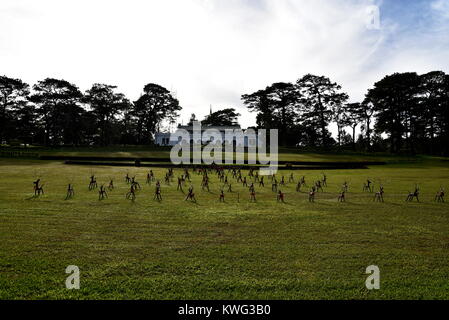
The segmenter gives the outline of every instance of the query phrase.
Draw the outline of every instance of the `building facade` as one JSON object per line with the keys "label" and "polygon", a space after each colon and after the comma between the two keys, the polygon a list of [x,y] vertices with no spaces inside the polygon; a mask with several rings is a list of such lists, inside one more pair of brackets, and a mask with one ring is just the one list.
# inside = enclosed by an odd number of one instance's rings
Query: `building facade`
{"label": "building facade", "polygon": [[[181,132],[188,132],[190,137],[190,141],[182,140],[181,135],[176,132],[174,134],[168,133],[156,133],[155,138],[155,144],[159,146],[174,146],[181,143],[191,143],[189,144],[197,143],[204,144],[213,143],[216,138],[216,134],[211,134],[210,130],[218,131],[221,136],[221,138],[215,142],[225,145],[229,144],[239,146],[241,146],[241,142],[240,142],[234,137],[230,138],[226,136],[226,132],[230,130],[235,130],[239,131],[243,129],[238,125],[234,126],[213,126],[201,127],[201,131],[202,141],[193,141],[193,126],[180,126],[176,129]],[[244,136],[242,140],[243,140],[243,146],[246,147],[250,144],[253,145],[257,144],[257,137],[252,138]]]}

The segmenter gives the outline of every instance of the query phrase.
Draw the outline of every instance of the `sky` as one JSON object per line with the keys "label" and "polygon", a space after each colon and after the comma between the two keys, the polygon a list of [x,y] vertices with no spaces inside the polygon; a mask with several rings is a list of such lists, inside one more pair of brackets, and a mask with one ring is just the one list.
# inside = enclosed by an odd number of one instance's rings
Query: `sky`
{"label": "sky", "polygon": [[[146,83],[157,83],[174,92],[183,108],[179,122],[187,122],[192,112],[200,119],[208,114],[211,106],[214,111],[234,106],[242,115],[239,120],[243,127],[255,125],[255,114],[247,111],[243,106],[240,97],[264,88],[275,82],[293,82],[308,73],[328,76],[331,80],[340,84],[353,102],[362,100],[367,91],[377,81],[390,73],[413,71],[423,73],[435,70],[449,71],[449,0],[125,0],[0,0],[0,74],[21,79],[31,85],[47,77],[66,79],[85,91],[94,83],[104,83],[114,85],[131,100],[137,100]],[[376,7],[379,13],[377,20]]]}

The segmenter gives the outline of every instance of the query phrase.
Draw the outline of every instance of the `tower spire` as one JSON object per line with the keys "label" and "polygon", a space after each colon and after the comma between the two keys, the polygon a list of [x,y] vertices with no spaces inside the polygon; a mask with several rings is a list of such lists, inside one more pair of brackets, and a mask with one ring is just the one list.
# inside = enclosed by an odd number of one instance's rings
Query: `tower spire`
{"label": "tower spire", "polygon": [[213,112],[212,111],[212,105],[210,103],[210,114],[211,116]]}

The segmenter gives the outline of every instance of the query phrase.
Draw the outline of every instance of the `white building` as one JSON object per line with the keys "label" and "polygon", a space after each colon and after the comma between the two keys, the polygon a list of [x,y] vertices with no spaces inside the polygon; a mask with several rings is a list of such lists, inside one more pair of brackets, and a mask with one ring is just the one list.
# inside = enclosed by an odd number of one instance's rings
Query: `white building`
{"label": "white building", "polygon": [[[230,141],[229,137],[226,137],[226,131],[233,130],[242,130],[240,126],[236,125],[237,126],[213,126],[201,127],[202,141],[195,141],[195,143],[200,143],[205,144],[213,141],[215,137],[207,131],[212,129],[220,132],[221,136],[221,140],[219,142],[223,144],[237,144],[235,136]],[[171,133],[155,133],[155,144],[159,146],[172,146],[176,145],[180,143],[188,143],[188,141],[181,141],[181,140],[176,133],[172,135]],[[178,130],[184,130],[190,133],[190,144],[194,144],[193,137],[193,126],[178,126]],[[255,141],[250,141],[249,139],[253,139],[246,136],[244,138],[244,146],[247,147],[250,142],[254,145],[257,143],[257,137],[254,137]]]}
{"label": "white building", "polygon": [[170,141],[171,133],[163,133],[159,132],[155,134],[155,144],[159,146],[173,146],[177,144],[179,142],[175,141]]}

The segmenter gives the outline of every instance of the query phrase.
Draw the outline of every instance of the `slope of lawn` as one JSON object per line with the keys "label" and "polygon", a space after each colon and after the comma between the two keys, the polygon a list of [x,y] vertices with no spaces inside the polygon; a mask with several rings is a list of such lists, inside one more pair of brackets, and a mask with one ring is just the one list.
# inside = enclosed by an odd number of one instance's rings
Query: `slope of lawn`
{"label": "slope of lawn", "polygon": [[[29,148],[0,148],[0,153],[3,152],[17,151],[34,154],[39,156],[74,157],[94,157],[117,158],[148,158],[166,160],[170,158],[170,148],[139,146],[129,146],[119,147],[115,146],[113,147],[94,147],[90,148],[86,147],[62,147],[58,149],[52,148],[33,147]],[[348,161],[352,162],[373,161],[379,161],[391,163],[406,162],[415,162],[429,158],[424,156],[395,156],[385,153],[365,153],[346,151],[337,153],[333,152],[318,153],[316,152],[307,152],[292,148],[286,148],[280,147],[278,161],[285,161],[326,162],[343,162]],[[226,156],[224,152],[223,158]],[[247,154],[244,158],[247,159]]]}

